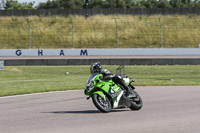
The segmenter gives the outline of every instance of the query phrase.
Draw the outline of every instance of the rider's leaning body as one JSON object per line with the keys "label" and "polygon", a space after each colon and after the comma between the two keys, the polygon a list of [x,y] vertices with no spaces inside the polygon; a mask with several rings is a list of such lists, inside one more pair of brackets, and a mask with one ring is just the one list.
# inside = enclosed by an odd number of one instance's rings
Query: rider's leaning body
{"label": "rider's leaning body", "polygon": [[131,89],[129,87],[124,81],[121,77],[122,76],[118,76],[109,72],[107,69],[102,69],[102,67],[100,63],[98,62],[96,62],[92,64],[90,68],[90,70],[91,74],[98,73],[103,75],[99,78],[102,80],[108,80],[112,79],[112,80],[115,84],[119,84],[119,85],[123,86],[123,87],[126,91],[126,93],[127,97],[130,93]]}

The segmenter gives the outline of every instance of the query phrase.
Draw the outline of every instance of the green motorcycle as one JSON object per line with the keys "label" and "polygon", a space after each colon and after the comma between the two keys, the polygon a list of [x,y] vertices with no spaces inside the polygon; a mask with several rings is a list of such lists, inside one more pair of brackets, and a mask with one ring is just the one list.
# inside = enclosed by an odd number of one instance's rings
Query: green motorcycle
{"label": "green motorcycle", "polygon": [[127,77],[122,79],[127,83],[125,84],[129,85],[132,90],[129,96],[126,96],[126,90],[121,86],[117,84],[115,84],[112,80],[108,80],[104,81],[99,78],[103,75],[102,74],[94,73],[89,77],[85,87],[84,94],[90,96],[86,99],[92,98],[92,100],[97,109],[98,109],[102,112],[106,113],[111,111],[111,109],[128,108],[129,108],[132,110],[139,110],[142,108],[143,104],[143,102],[139,94],[134,90],[136,88],[131,83],[135,81]]}

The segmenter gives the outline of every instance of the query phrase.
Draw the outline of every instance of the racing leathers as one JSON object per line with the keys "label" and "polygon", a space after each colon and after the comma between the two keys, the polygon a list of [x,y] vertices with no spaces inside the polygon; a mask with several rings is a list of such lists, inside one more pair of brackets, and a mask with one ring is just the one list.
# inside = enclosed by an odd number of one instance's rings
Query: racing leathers
{"label": "racing leathers", "polygon": [[99,78],[102,80],[108,80],[112,79],[112,81],[116,84],[118,84],[122,86],[126,91],[126,95],[127,97],[130,93],[131,89],[129,87],[122,78],[121,76],[118,76],[109,72],[107,69],[103,69],[103,71],[102,69],[100,73],[103,75]]}

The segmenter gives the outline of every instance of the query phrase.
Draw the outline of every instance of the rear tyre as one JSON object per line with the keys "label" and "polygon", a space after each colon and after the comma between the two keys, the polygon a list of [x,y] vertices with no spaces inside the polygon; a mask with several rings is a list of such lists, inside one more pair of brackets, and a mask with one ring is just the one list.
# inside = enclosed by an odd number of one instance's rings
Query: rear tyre
{"label": "rear tyre", "polygon": [[132,110],[140,110],[142,108],[143,104],[143,102],[139,94],[135,91],[133,92],[136,94],[136,98],[135,98],[131,101],[129,102],[131,102],[131,106],[129,108]]}
{"label": "rear tyre", "polygon": [[105,96],[105,98],[101,98],[98,94],[94,94],[92,97],[92,100],[97,109],[99,109],[101,112],[106,113],[110,112],[112,108],[111,104],[108,98]]}

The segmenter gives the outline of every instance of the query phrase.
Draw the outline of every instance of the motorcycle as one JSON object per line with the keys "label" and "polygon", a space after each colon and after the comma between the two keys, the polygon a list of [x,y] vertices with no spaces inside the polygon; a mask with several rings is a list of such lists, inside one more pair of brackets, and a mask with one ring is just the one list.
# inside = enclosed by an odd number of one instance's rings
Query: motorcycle
{"label": "motorcycle", "polygon": [[114,83],[111,79],[106,81],[102,80],[101,79],[102,74],[93,73],[88,79],[85,87],[84,94],[90,96],[86,98],[88,99],[92,98],[92,100],[97,109],[99,109],[101,112],[106,113],[110,112],[113,109],[125,108],[129,108],[132,110],[139,110],[142,108],[143,104],[143,102],[140,96],[135,90],[135,88],[132,84],[135,80],[127,77],[123,77],[123,79],[127,85],[131,88],[131,91],[129,95],[127,97],[126,94],[126,90],[121,85],[117,84]]}

